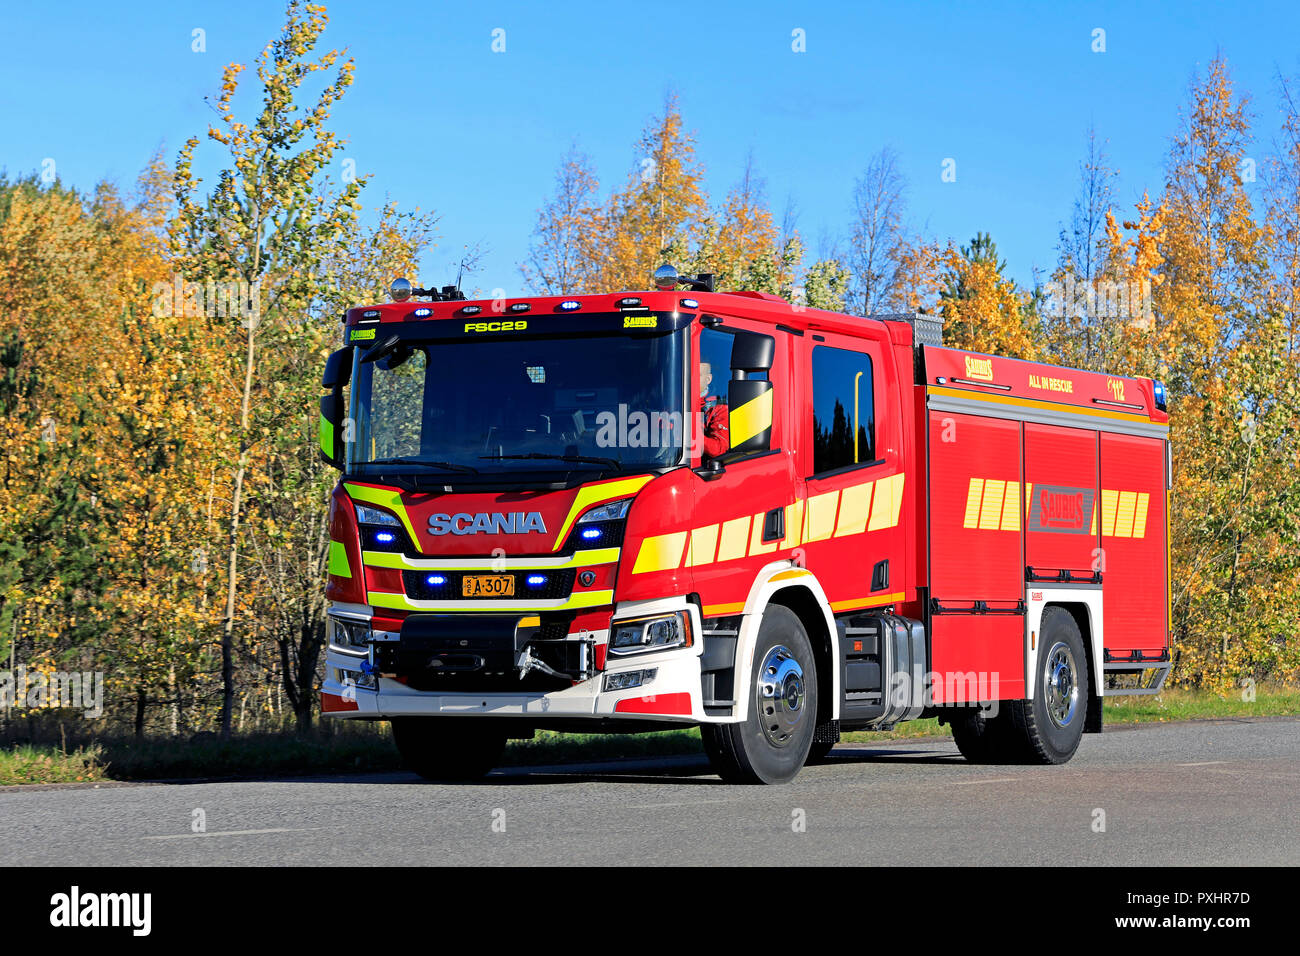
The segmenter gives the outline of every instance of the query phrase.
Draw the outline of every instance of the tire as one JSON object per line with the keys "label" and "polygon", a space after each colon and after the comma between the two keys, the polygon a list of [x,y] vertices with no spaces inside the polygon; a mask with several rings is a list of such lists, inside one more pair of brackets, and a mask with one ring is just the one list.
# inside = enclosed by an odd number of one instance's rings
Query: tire
{"label": "tire", "polygon": [[1009,701],[1005,716],[1017,749],[1020,762],[1042,764],[1063,764],[1073,756],[1082,738],[1091,693],[1086,652],[1078,625],[1071,614],[1059,607],[1049,607],[1043,612],[1036,666],[1035,690],[1033,700]]}
{"label": "tire", "polygon": [[704,725],[701,729],[705,750],[715,771],[728,783],[775,784],[790,782],[808,759],[816,726],[817,702],[816,667],[811,645],[799,619],[791,610],[779,605],[770,605],[764,612],[756,644],[751,675],[751,699],[746,720],[737,723]]}
{"label": "tire", "polygon": [[406,717],[391,720],[394,740],[407,768],[427,780],[443,782],[476,780],[487,774],[499,761],[506,745],[506,733],[478,719],[423,717]]}
{"label": "tire", "polygon": [[995,764],[1014,760],[1019,749],[1006,715],[1004,711],[993,717],[989,717],[979,708],[972,707],[953,712],[949,720],[950,728],[959,751],[968,762],[979,764]]}

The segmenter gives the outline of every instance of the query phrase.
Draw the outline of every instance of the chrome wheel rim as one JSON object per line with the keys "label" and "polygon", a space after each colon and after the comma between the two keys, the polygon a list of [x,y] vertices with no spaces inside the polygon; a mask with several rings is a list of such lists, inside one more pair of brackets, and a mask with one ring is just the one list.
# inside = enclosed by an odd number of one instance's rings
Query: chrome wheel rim
{"label": "chrome wheel rim", "polygon": [[755,707],[764,736],[772,746],[781,748],[790,744],[804,720],[806,697],[806,690],[803,669],[790,650],[781,644],[769,650],[758,673],[755,692]]}
{"label": "chrome wheel rim", "polygon": [[1045,704],[1048,717],[1058,728],[1065,728],[1071,723],[1077,710],[1079,690],[1077,676],[1077,666],[1070,647],[1065,642],[1057,642],[1051,647],[1046,655],[1043,674]]}

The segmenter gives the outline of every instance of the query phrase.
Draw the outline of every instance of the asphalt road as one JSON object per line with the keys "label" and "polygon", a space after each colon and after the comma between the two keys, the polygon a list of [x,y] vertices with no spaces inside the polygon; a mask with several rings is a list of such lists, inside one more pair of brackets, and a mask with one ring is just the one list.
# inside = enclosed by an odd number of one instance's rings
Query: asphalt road
{"label": "asphalt road", "polygon": [[[1295,865],[1300,862],[1300,719],[1257,719],[1115,728],[1086,738],[1072,762],[1060,767],[982,767],[965,764],[950,740],[838,747],[826,765],[805,768],[793,784],[779,787],[729,787],[710,774],[704,759],[691,757],[495,772],[479,785],[432,785],[406,774],[209,783],[12,788],[0,791],[0,857],[6,865],[251,865],[664,864]],[[206,833],[191,831],[196,809],[203,811]]]}

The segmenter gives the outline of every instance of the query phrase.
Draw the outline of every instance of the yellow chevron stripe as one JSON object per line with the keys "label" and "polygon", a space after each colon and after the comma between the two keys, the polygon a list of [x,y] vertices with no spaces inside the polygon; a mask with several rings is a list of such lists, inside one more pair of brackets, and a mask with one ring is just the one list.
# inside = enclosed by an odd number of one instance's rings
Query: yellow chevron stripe
{"label": "yellow chevron stripe", "polygon": [[870,512],[873,485],[872,481],[842,489],[838,519],[834,534],[836,538],[865,532]]}
{"label": "yellow chevron stripe", "polygon": [[688,532],[682,531],[648,537],[643,540],[632,571],[633,574],[675,569],[680,566]]}
{"label": "yellow chevron stripe", "polygon": [[967,529],[977,529],[984,484],[984,478],[971,478],[969,483],[968,494],[963,523],[963,527]]}
{"label": "yellow chevron stripe", "polygon": [[733,519],[722,524],[717,557],[718,562],[737,559],[745,556],[749,532],[750,517],[746,516],[738,519]]}
{"label": "yellow chevron stripe", "polygon": [[1136,492],[1122,491],[1119,497],[1116,521],[1116,537],[1132,537],[1133,522],[1136,500]]}
{"label": "yellow chevron stripe", "polygon": [[348,495],[355,501],[367,504],[373,504],[391,511],[400,519],[412,543],[417,543],[418,539],[402,501],[400,492],[391,489],[375,488],[345,482],[344,487]]}
{"label": "yellow chevron stripe", "polygon": [[732,447],[737,447],[763,431],[771,427],[773,419],[773,402],[774,390],[768,389],[765,393],[729,412],[729,428]]}
{"label": "yellow chevron stripe", "polygon": [[1111,489],[1102,489],[1102,536],[1107,537],[1115,537],[1115,515],[1118,497],[1118,491]]}
{"label": "yellow chevron stripe", "polygon": [[328,574],[344,578],[352,577],[344,543],[331,540],[329,544],[328,559]]}
{"label": "yellow chevron stripe", "polygon": [[1008,531],[1019,531],[1021,526],[1020,521],[1020,486],[1018,481],[1007,481],[1001,520],[1001,530]]}
{"label": "yellow chevron stripe", "polygon": [[559,549],[564,542],[571,527],[580,515],[594,505],[615,500],[633,495],[656,476],[652,474],[636,476],[624,479],[583,486],[579,490],[554,542],[552,550]]}
{"label": "yellow chevron stripe", "polygon": [[690,535],[686,564],[687,567],[703,566],[713,563],[717,548],[719,529],[717,524],[693,528]]}
{"label": "yellow chevron stripe", "polygon": [[871,507],[871,516],[867,530],[872,531],[897,526],[901,512],[905,473],[901,472],[881,479],[876,482],[874,498]]}
{"label": "yellow chevron stripe", "polygon": [[1005,481],[989,479],[985,483],[984,493],[980,516],[979,526],[980,530],[997,530],[999,526],[1006,483]]}
{"label": "yellow chevron stripe", "polygon": [[1144,538],[1145,536],[1149,505],[1149,493],[1140,493],[1137,497],[1137,501],[1132,536],[1135,538]]}
{"label": "yellow chevron stripe", "polygon": [[824,540],[831,537],[834,529],[840,491],[833,491],[807,498],[807,504],[804,539],[806,543]]}

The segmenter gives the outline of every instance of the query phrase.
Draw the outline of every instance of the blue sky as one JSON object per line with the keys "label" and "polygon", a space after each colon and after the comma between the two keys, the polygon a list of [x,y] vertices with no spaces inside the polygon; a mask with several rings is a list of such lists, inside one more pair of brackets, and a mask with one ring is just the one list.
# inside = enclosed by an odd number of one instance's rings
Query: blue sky
{"label": "blue sky", "polygon": [[[852,183],[876,149],[893,146],[908,180],[911,223],[929,234],[965,241],[978,230],[991,232],[1014,277],[1024,284],[1054,261],[1057,234],[1075,193],[1087,126],[1094,123],[1121,175],[1117,195],[1126,206],[1160,189],[1162,162],[1193,74],[1221,50],[1240,88],[1252,94],[1261,177],[1277,124],[1276,74],[1300,75],[1300,5],[1289,3],[841,3],[627,4],[554,2],[438,4],[331,2],[327,44],[348,47],[357,62],[357,81],[332,118],[359,173],[373,175],[363,197],[372,206],[390,198],[441,214],[439,246],[427,257],[422,282],[450,282],[463,246],[479,243],[488,251],[468,286],[523,291],[517,268],[561,157],[572,142],[591,155],[605,188],[621,185],[636,162],[633,143],[670,90],[677,93],[716,199],[736,182],[751,151],[777,215],[792,200],[809,246],[846,234]],[[216,92],[225,62],[250,62],[279,31],[283,4],[270,2],[8,4],[0,44],[0,164],[11,176],[36,171],[51,157],[63,182],[85,189],[104,178],[128,186],[157,147],[172,154],[188,135],[205,131],[212,113],[203,98]],[[191,52],[194,28],[206,31],[206,53]],[[956,182],[941,182],[942,163],[956,160]],[[493,29],[505,30],[505,53],[492,53]],[[804,31],[807,52],[791,51],[795,29]],[[1091,50],[1097,28],[1105,30],[1105,53]],[[258,103],[247,94],[238,103],[250,113]]]}

